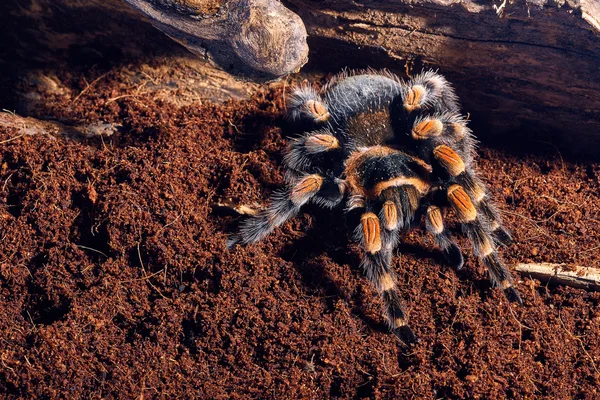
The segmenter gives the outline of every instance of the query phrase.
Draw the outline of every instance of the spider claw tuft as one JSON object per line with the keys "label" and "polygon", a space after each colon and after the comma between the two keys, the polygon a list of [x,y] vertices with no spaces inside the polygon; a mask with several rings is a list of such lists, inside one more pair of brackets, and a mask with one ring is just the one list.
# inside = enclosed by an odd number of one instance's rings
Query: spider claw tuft
{"label": "spider claw tuft", "polygon": [[447,262],[453,267],[457,270],[461,270],[464,265],[464,259],[460,250],[456,245],[452,243],[444,252]]}
{"label": "spider claw tuft", "polygon": [[402,342],[404,346],[409,346],[418,342],[419,341],[416,336],[412,330],[408,325],[404,325],[393,329],[393,334]]}
{"label": "spider claw tuft", "polygon": [[241,239],[239,235],[235,234],[230,234],[232,235],[229,235],[226,241],[226,249],[228,250],[232,250],[236,245],[240,244],[242,240]]}
{"label": "spider claw tuft", "polygon": [[513,287],[510,287],[503,290],[506,297],[510,302],[515,303],[522,305],[523,303],[522,299],[518,291]]}
{"label": "spider claw tuft", "polygon": [[514,242],[513,238],[507,230],[501,227],[500,227],[493,232],[495,239],[501,244],[505,246],[509,246],[513,244]]}

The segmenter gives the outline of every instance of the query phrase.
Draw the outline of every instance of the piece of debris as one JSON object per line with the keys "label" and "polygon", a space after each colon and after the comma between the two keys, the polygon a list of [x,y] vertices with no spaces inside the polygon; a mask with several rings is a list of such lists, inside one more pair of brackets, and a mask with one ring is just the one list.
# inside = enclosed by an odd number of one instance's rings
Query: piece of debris
{"label": "piece of debris", "polygon": [[96,190],[92,184],[90,182],[87,187],[87,192],[88,198],[92,204],[96,204],[98,199],[98,194]]}
{"label": "piece of debris", "polygon": [[104,136],[105,137],[113,135],[123,125],[99,121],[88,124],[84,124],[73,126],[64,124],[57,121],[41,120],[30,117],[23,117],[11,112],[5,111],[0,113],[0,127],[16,129],[19,135],[15,138],[27,135],[30,136],[42,134],[46,134],[52,136],[64,136],[70,138],[88,138]]}
{"label": "piece of debris", "polygon": [[88,125],[82,125],[77,127],[81,132],[83,136],[88,137],[93,137],[102,136],[106,137],[111,136],[123,125],[119,124],[114,124],[99,121]]}
{"label": "piece of debris", "polygon": [[515,266],[516,271],[525,276],[530,276],[541,281],[559,284],[578,288],[582,288],[596,291],[600,290],[600,269],[578,266],[568,266],[565,264],[543,263],[520,263]]}
{"label": "piece of debris", "polygon": [[316,371],[316,369],[314,361],[314,357],[315,355],[313,354],[310,361],[306,361],[305,363],[304,370],[307,372],[311,373],[315,373]]}
{"label": "piece of debris", "polygon": [[240,204],[236,204],[230,201],[225,201],[221,202],[215,203],[213,207],[232,212],[236,214],[243,215],[247,215],[252,216],[257,214],[260,210],[261,206],[255,203],[251,205]]}

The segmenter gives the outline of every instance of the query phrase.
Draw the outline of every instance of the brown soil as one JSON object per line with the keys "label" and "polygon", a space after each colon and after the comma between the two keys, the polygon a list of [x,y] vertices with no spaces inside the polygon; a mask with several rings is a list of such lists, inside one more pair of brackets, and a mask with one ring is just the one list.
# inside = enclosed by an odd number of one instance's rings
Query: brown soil
{"label": "brown soil", "polygon": [[[282,115],[284,86],[274,85],[256,94],[251,101],[214,105],[196,103],[179,107],[137,89],[124,76],[110,72],[75,100],[75,96],[103,73],[93,70],[79,76],[59,72],[56,78],[72,95],[43,92],[32,116],[78,125],[100,121],[122,125],[114,135],[82,139],[0,128],[0,362],[0,391],[5,397],[202,398],[529,398],[599,398],[600,375],[600,294],[566,287],[548,287],[526,278],[518,280],[524,306],[509,305],[500,292],[491,288],[484,271],[467,250],[466,268],[457,273],[443,263],[430,238],[419,230],[407,235],[394,260],[418,344],[406,350],[383,326],[377,296],[358,268],[360,250],[351,244],[341,211],[328,212],[312,207],[260,244],[225,252],[224,241],[238,219],[212,207],[216,202],[263,203],[282,180],[281,153],[285,144]],[[506,262],[548,261],[599,267],[600,203],[600,163],[567,161],[549,144],[538,143],[534,151],[484,143],[480,149],[480,168],[504,213],[506,225],[515,232],[516,244],[502,251]]]}

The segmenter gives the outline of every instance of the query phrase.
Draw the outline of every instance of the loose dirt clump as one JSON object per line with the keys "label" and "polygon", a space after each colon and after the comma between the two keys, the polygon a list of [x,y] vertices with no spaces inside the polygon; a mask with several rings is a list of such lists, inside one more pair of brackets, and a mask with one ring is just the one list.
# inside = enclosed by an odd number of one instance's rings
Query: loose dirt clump
{"label": "loose dirt clump", "polygon": [[[19,127],[0,127],[0,391],[5,397],[202,398],[538,398],[597,398],[600,375],[600,294],[566,287],[548,287],[524,277],[517,280],[525,305],[509,305],[500,291],[491,288],[486,274],[468,250],[465,268],[457,273],[446,266],[431,240],[420,229],[407,235],[394,261],[412,325],[421,342],[405,350],[383,325],[377,295],[358,270],[360,251],[352,242],[341,211],[326,211],[312,207],[259,244],[226,252],[223,244],[239,218],[213,206],[218,203],[261,204],[283,180],[281,160],[287,134],[282,117],[285,87],[277,83],[258,92],[251,100],[214,105],[195,103],[179,107],[131,86],[123,75],[108,73],[74,102],[73,98],[103,73],[92,70],[83,77],[57,72],[57,78],[72,97],[43,92],[31,116],[74,126],[111,124],[117,131],[85,137],[22,133]],[[507,263],[548,261],[597,267],[600,242],[600,163],[565,161],[553,147],[538,143],[535,151],[482,144],[479,167],[504,213],[506,226],[513,231],[517,244],[501,251]]]}

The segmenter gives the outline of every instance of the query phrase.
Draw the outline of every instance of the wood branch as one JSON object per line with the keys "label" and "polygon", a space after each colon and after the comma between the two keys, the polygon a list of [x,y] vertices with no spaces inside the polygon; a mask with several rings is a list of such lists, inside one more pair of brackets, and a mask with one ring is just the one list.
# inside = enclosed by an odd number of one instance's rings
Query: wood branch
{"label": "wood branch", "polygon": [[[277,0],[228,0],[223,2],[216,13],[197,15],[189,15],[190,10],[189,3],[187,8],[173,7],[173,0],[124,0],[148,17],[153,25],[200,57],[208,56],[210,60],[225,70],[242,78],[258,81],[273,80],[298,71],[308,60],[307,32],[300,17],[285,7]],[[209,6],[214,4],[214,0],[201,1],[195,0],[192,4]]]}
{"label": "wood branch", "polygon": [[213,204],[213,208],[219,210],[226,211],[231,214],[246,216],[252,216],[257,215],[262,207],[258,204],[247,205],[245,204],[238,204],[231,201],[224,201]]}
{"label": "wood branch", "polygon": [[542,263],[532,263],[528,264],[520,263],[515,266],[515,270],[524,276],[528,276],[546,282],[564,285],[596,291],[600,290],[600,269],[578,266],[569,267],[564,264]]}

